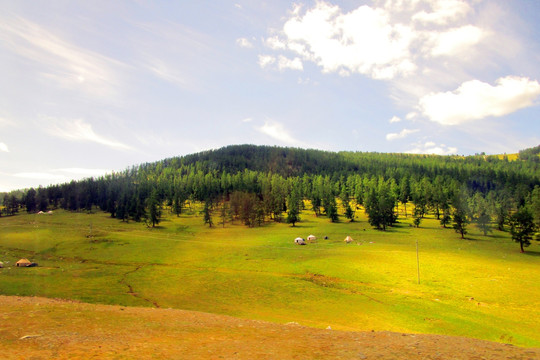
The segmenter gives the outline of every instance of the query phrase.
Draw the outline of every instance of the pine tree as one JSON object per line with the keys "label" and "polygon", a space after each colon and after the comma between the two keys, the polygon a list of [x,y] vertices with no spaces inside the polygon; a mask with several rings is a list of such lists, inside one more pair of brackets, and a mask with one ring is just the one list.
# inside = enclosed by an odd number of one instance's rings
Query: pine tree
{"label": "pine tree", "polygon": [[369,220],[370,225],[384,231],[388,226],[392,226],[397,220],[397,216],[395,213],[396,196],[391,192],[390,183],[381,178],[378,181],[378,185],[372,184],[365,201],[365,207]]}
{"label": "pine tree", "polygon": [[148,211],[146,215],[146,220],[147,226],[151,226],[154,227],[160,223],[161,219],[162,212],[161,208],[161,204],[157,195],[157,191],[155,189],[147,200],[147,207]]}
{"label": "pine tree", "polygon": [[532,213],[525,207],[521,207],[518,211],[511,216],[509,221],[510,225],[510,232],[514,241],[519,243],[521,252],[524,253],[524,247],[528,247],[535,231],[535,227]]}
{"label": "pine tree", "polygon": [[213,225],[212,216],[212,205],[210,201],[208,200],[204,202],[204,206],[202,211],[201,212],[203,215],[203,219],[204,223],[209,225],[210,229]]}
{"label": "pine tree", "polygon": [[453,219],[453,227],[455,231],[461,234],[461,238],[464,239],[464,235],[468,233],[467,232],[466,228],[469,221],[466,212],[461,208],[457,208],[454,212]]}
{"label": "pine tree", "polygon": [[354,222],[355,212],[351,207],[349,203],[350,202],[347,202],[345,208],[345,217],[351,221],[349,222]]}
{"label": "pine tree", "polygon": [[440,224],[445,228],[451,223],[452,219],[451,215],[450,214],[450,209],[447,207],[443,209],[442,217],[440,220]]}
{"label": "pine tree", "polygon": [[406,206],[410,199],[411,194],[409,179],[408,177],[404,177],[401,181],[400,183],[399,192],[399,200],[404,206],[405,217],[407,217],[407,208]]}
{"label": "pine tree", "polygon": [[26,207],[26,210],[28,213],[35,212],[36,208],[36,191],[34,188],[30,188],[27,192],[25,198],[24,196],[23,202]]}
{"label": "pine tree", "polygon": [[300,185],[297,181],[293,181],[290,194],[287,200],[288,206],[287,219],[287,223],[291,223],[294,228],[295,223],[300,221],[300,202],[302,201],[301,196],[301,190]]}
{"label": "pine tree", "polygon": [[492,232],[490,223],[491,219],[489,215],[490,214],[487,214],[486,210],[481,210],[480,214],[479,215],[476,220],[476,223],[479,229],[483,232],[484,236],[487,236],[488,232]]}
{"label": "pine tree", "polygon": [[231,210],[228,202],[224,200],[223,200],[220,205],[219,210],[220,220],[218,224],[223,226],[222,227],[224,228],[227,222],[231,220]]}

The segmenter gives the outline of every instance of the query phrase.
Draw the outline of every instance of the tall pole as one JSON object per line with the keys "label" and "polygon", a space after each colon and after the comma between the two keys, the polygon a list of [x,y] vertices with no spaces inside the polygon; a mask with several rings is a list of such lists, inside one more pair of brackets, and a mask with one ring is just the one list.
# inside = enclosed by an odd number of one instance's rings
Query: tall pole
{"label": "tall pole", "polygon": [[419,261],[419,252],[418,243],[418,239],[416,239],[416,246],[417,262],[417,272],[418,284],[420,284],[420,278]]}

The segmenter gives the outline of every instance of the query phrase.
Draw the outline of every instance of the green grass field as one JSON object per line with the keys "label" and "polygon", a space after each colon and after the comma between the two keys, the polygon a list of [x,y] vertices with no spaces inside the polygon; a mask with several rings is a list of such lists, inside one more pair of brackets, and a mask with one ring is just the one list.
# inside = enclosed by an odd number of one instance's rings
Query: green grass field
{"label": "green grass field", "polygon": [[[386,232],[371,229],[362,213],[356,221],[333,224],[325,217],[317,218],[309,211],[301,213],[302,221],[294,228],[286,224],[269,223],[263,227],[249,228],[239,224],[210,228],[204,226],[200,215],[167,216],[158,228],[150,229],[139,223],[123,223],[99,212],[93,214],[56,211],[51,215],[21,215],[0,218],[0,259],[6,267],[0,270],[0,293],[6,295],[42,296],[80,300],[86,302],[194,310],[283,323],[295,322],[308,326],[361,331],[382,330],[457,335],[527,346],[540,347],[540,246],[535,242],[523,255],[507,233],[497,231],[484,237],[473,225],[469,225],[469,237],[463,241],[452,229],[442,229],[435,218],[424,219],[418,229],[409,226],[411,219],[402,217],[399,225]],[[13,264],[22,256],[39,263],[39,268],[16,268]],[[310,233],[319,236],[318,240],[305,246],[296,246],[292,240],[298,236],[306,238]],[[420,248],[420,285],[417,281],[416,240]],[[342,240],[349,234],[357,241],[348,245]]]}

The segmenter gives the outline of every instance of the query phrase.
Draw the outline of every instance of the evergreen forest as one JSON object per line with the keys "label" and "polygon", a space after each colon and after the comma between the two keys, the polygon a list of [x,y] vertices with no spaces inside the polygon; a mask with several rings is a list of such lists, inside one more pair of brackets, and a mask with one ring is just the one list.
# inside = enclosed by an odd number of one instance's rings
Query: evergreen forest
{"label": "evergreen forest", "polygon": [[436,216],[442,227],[453,228],[464,238],[468,226],[475,224],[486,234],[495,230],[510,231],[514,240],[523,248],[529,245],[540,225],[540,146],[521,151],[516,159],[511,160],[505,155],[450,156],[349,152],[334,152],[270,146],[234,145],[222,148],[135,166],[124,171],[100,177],[2,194],[3,206],[0,216],[11,216],[20,211],[35,212],[53,210],[59,208],[71,211],[90,211],[97,208],[122,221],[143,222],[151,227],[158,225],[163,211],[169,211],[178,215],[194,203],[200,204],[203,221],[209,226],[222,226],[236,222],[251,227],[261,226],[270,221],[291,223],[293,227],[302,220],[299,216],[300,210],[310,210],[317,216],[326,216],[330,222],[354,221],[356,211],[362,209],[367,213],[371,226],[384,231],[399,221],[397,206],[401,205],[406,210],[399,216],[414,217],[414,226],[421,226],[422,218],[428,214]]}

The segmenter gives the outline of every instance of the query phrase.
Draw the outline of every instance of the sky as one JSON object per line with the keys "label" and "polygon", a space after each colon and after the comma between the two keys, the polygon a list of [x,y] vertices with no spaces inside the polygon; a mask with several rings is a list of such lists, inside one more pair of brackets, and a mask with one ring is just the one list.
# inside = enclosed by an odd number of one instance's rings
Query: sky
{"label": "sky", "polygon": [[263,1],[241,0],[121,1],[0,0],[0,192],[65,182],[126,169],[139,164],[235,144],[275,145],[336,151],[397,152],[437,154],[513,153],[540,143],[540,0],[393,0]]}

